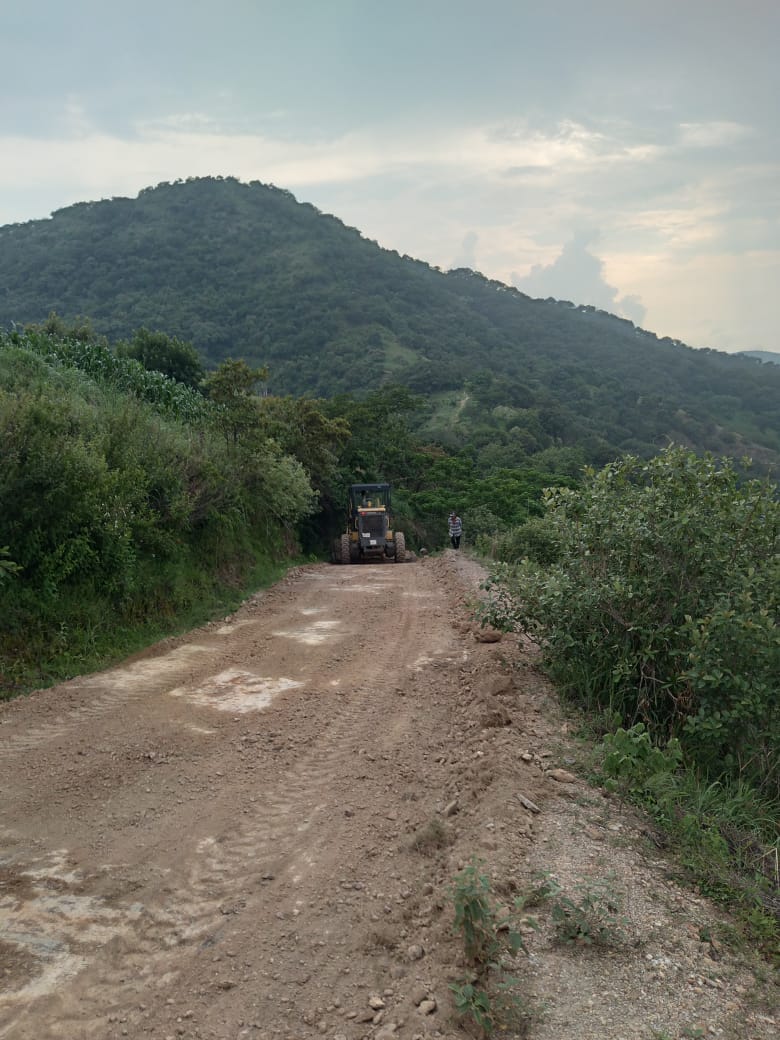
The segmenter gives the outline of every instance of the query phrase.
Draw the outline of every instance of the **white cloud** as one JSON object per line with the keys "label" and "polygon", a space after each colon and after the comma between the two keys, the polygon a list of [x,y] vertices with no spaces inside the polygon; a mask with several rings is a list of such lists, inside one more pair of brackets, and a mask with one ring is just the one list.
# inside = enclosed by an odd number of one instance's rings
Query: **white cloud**
{"label": "white cloud", "polygon": [[618,289],[607,282],[604,276],[604,262],[587,247],[599,239],[598,233],[591,231],[578,234],[564,246],[559,255],[551,263],[534,265],[529,273],[523,277],[513,274],[512,283],[520,290],[534,297],[551,297],[593,306],[630,319],[640,325],[644,322],[646,310],[637,294],[620,297]]}
{"label": "white cloud", "polygon": [[[646,161],[654,150],[649,146],[626,147],[623,143],[568,120],[545,132],[521,124],[412,132],[407,128],[353,131],[327,140],[307,143],[264,135],[226,131],[220,122],[205,112],[179,112],[135,125],[132,137],[125,138],[100,132],[91,125],[82,105],[74,98],[68,101],[60,137],[44,140],[17,136],[0,139],[4,159],[0,182],[9,194],[30,182],[48,183],[63,196],[61,204],[74,199],[72,192],[80,184],[79,201],[92,192],[111,196],[162,181],[208,174],[227,174],[272,182],[288,188],[358,180],[407,172],[422,178],[433,177],[456,186],[471,176],[498,182],[512,181],[520,170],[538,170],[559,183],[596,169],[604,174],[611,164]],[[3,223],[20,218],[21,214],[0,212]]]}
{"label": "white cloud", "polygon": [[[777,327],[767,326],[767,315],[777,314],[776,287],[780,280],[780,249],[744,254],[736,259],[726,255],[701,254],[687,257],[684,262],[672,257],[658,257],[656,263],[640,264],[642,295],[648,309],[648,326],[660,335],[680,339],[693,346],[714,348],[727,351],[754,349],[780,350]],[[629,283],[631,273],[627,270],[626,277]]]}

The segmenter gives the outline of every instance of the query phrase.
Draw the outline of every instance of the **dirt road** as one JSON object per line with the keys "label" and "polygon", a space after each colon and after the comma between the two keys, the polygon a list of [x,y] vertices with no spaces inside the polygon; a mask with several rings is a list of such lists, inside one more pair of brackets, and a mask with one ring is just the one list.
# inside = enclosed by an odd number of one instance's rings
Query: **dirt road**
{"label": "dirt road", "polygon": [[477,854],[507,899],[542,868],[572,882],[608,869],[625,895],[631,942],[602,958],[561,949],[543,927],[523,968],[524,993],[536,1008],[529,1027],[532,1037],[639,1038],[701,1022],[726,1037],[770,1037],[777,1030],[753,975],[739,962],[711,960],[695,927],[712,909],[667,881],[662,864],[632,841],[642,826],[581,782],[553,776],[556,767],[570,768],[565,727],[548,689],[515,639],[483,644],[470,632],[467,600],[475,594],[476,567],[452,553],[406,566],[305,567],[244,606],[234,617],[158,646],[118,667],[0,707],[0,1039],[27,1040],[115,1038],[399,1038],[467,1035],[453,1019],[448,982],[464,971],[453,931],[449,887],[455,872]]}

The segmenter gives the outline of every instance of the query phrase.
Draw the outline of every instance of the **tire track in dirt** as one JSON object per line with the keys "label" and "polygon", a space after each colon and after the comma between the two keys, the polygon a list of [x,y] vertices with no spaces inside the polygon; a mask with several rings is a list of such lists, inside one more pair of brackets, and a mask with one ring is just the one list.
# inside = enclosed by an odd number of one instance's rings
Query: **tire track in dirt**
{"label": "tire track in dirt", "polygon": [[[229,839],[202,842],[186,885],[175,892],[176,914],[164,913],[146,920],[147,931],[137,936],[137,949],[129,950],[103,979],[99,974],[91,978],[89,1000],[99,1006],[103,1004],[101,988],[113,994],[127,973],[127,961],[143,965],[146,975],[154,976],[156,959],[167,959],[167,951],[173,944],[204,942],[222,923],[221,907],[241,896],[258,874],[257,863],[265,864],[264,873],[278,879],[284,875],[296,886],[322,843],[333,839],[332,829],[315,837],[318,820],[335,807],[327,802],[312,803],[312,792],[331,791],[338,781],[351,774],[360,749],[370,742],[376,727],[377,704],[382,703],[388,687],[397,683],[395,672],[398,668],[399,644],[388,642],[373,653],[366,667],[372,674],[336,704],[336,711],[317,747],[280,779],[276,788],[263,791],[263,802],[252,820],[242,820],[242,825]],[[416,620],[410,615],[405,617],[398,633],[400,645],[405,647]],[[83,999],[79,1014],[83,1022]]]}
{"label": "tire track in dirt", "polygon": [[[256,885],[259,863],[266,863],[265,874],[297,885],[311,866],[321,845],[333,839],[333,799],[315,795],[348,787],[360,750],[370,743],[382,720],[389,691],[427,647],[425,633],[426,596],[418,592],[411,567],[394,573],[392,580],[371,578],[363,591],[403,599],[391,638],[373,643],[363,662],[361,683],[327,692],[327,710],[333,712],[316,745],[264,790],[251,818],[243,815],[232,833],[200,841],[189,865],[188,877],[168,883],[168,905],[121,906],[109,913],[123,918],[101,950],[101,957],[90,964],[88,986],[73,985],[78,1000],[49,997],[47,1003],[57,1005],[57,1029],[48,1034],[38,1021],[30,1027],[29,1037],[99,1035],[104,1007],[132,998],[131,994],[218,933],[224,921],[224,907]],[[110,692],[53,723],[37,728],[30,740],[55,739],[71,727],[107,712],[119,697],[126,701],[149,694],[131,687]],[[62,987],[83,972],[91,958],[84,942],[69,941],[61,938],[49,985]],[[165,675],[173,678],[188,655],[175,652],[145,663],[147,668],[119,671],[122,683],[127,672],[142,684],[148,670],[161,663]],[[342,571],[329,593],[361,591],[361,583],[353,591]],[[11,1036],[10,1029],[25,1030],[20,1019],[0,1026],[0,1037]],[[20,991],[27,1002],[46,986]],[[72,885],[89,889],[89,879],[69,878]],[[107,908],[92,908],[92,918],[109,917]],[[102,680],[98,677],[83,684],[83,689],[96,688]],[[26,747],[21,738],[12,745],[16,753]],[[65,952],[81,945],[79,957]],[[49,879],[58,875],[56,867],[48,870]],[[12,1033],[25,1038],[25,1031]]]}
{"label": "tire track in dirt", "polygon": [[168,675],[171,679],[179,675],[199,657],[203,659],[214,653],[211,647],[204,645],[187,645],[175,648],[162,655],[94,676],[71,681],[63,688],[74,698],[88,697],[50,721],[3,740],[3,755],[22,754],[35,750],[43,744],[65,739],[75,730],[83,729],[92,722],[113,712],[120,706],[157,695],[156,685]]}
{"label": "tire track in dirt", "polygon": [[[241,618],[234,624],[212,623],[195,630],[188,635],[165,641],[176,644],[167,649],[160,643],[136,659],[94,675],[78,677],[62,684],[54,690],[40,691],[38,696],[56,698],[56,716],[40,724],[25,727],[21,733],[5,734],[0,726],[3,757],[35,751],[44,744],[63,740],[74,732],[87,728],[90,723],[110,715],[120,707],[141,700],[155,698],[173,684],[192,682],[216,662],[233,660],[229,646],[223,637],[233,635],[243,627],[255,624],[265,605],[264,599],[258,596],[249,600],[243,609],[250,616]],[[309,575],[304,568],[286,579],[287,584],[294,587]],[[8,706],[12,712],[24,704],[23,700]],[[0,719],[1,724],[13,724],[13,717]],[[62,701],[70,702],[64,709],[60,706]]]}

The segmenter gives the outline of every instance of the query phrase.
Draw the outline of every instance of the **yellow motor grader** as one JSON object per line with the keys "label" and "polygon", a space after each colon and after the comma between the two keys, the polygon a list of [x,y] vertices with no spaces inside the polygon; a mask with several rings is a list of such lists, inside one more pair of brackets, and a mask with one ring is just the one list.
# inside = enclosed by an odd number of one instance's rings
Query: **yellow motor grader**
{"label": "yellow motor grader", "polygon": [[350,486],[346,530],[335,542],[333,548],[333,562],[341,564],[357,563],[372,559],[386,559],[403,564],[406,554],[404,533],[393,530],[393,522],[390,510],[390,484],[354,484]]}

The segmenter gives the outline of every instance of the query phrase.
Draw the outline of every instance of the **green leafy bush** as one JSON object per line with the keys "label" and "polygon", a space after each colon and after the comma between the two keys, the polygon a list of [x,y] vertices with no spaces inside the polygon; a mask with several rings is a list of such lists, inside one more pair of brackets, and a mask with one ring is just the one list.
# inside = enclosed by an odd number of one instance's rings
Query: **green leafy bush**
{"label": "green leafy bush", "polygon": [[636,724],[628,730],[619,727],[615,733],[609,733],[604,736],[603,743],[606,750],[604,758],[604,771],[609,776],[628,783],[633,790],[642,790],[648,782],[658,777],[676,773],[682,763],[682,752],[679,740],[675,738],[670,739],[665,750],[653,745],[645,725],[641,722]]}
{"label": "green leafy bush", "polygon": [[[0,336],[0,544],[7,547],[14,566],[0,556],[0,579],[0,672],[12,689],[83,668],[116,645],[111,641],[129,626],[145,626],[155,619],[171,619],[253,570],[258,559],[274,555],[283,543],[295,546],[294,525],[311,512],[317,499],[302,464],[259,428],[238,445],[228,444],[211,419],[210,406],[200,395],[126,359],[116,365],[100,345],[77,340],[67,343],[42,334]],[[172,393],[168,403],[144,392],[150,388]],[[168,407],[178,401],[195,408]],[[51,671],[54,658],[62,665]]]}
{"label": "green leafy bush", "polygon": [[778,554],[780,511],[776,487],[768,482],[742,482],[734,465],[672,447],[650,461],[629,457],[589,474],[581,489],[553,488],[546,492],[547,523],[560,555],[549,566],[530,561],[497,568],[491,582],[495,599],[486,612],[494,624],[526,630],[541,642],[553,677],[585,706],[619,716],[627,726],[642,721],[655,741],[676,737],[706,770],[746,775],[767,790],[780,790],[780,703],[775,695],[780,653],[776,620],[780,609]]}
{"label": "green leafy bush", "polygon": [[557,560],[559,551],[556,535],[550,524],[542,517],[532,517],[526,522],[507,531],[496,533],[492,539],[482,541],[478,547],[490,557],[510,563],[517,563],[524,559],[529,559],[543,566],[549,566]]}
{"label": "green leafy bush", "polygon": [[12,575],[16,574],[21,569],[14,561],[9,558],[9,546],[0,547],[0,582],[6,580]]}

